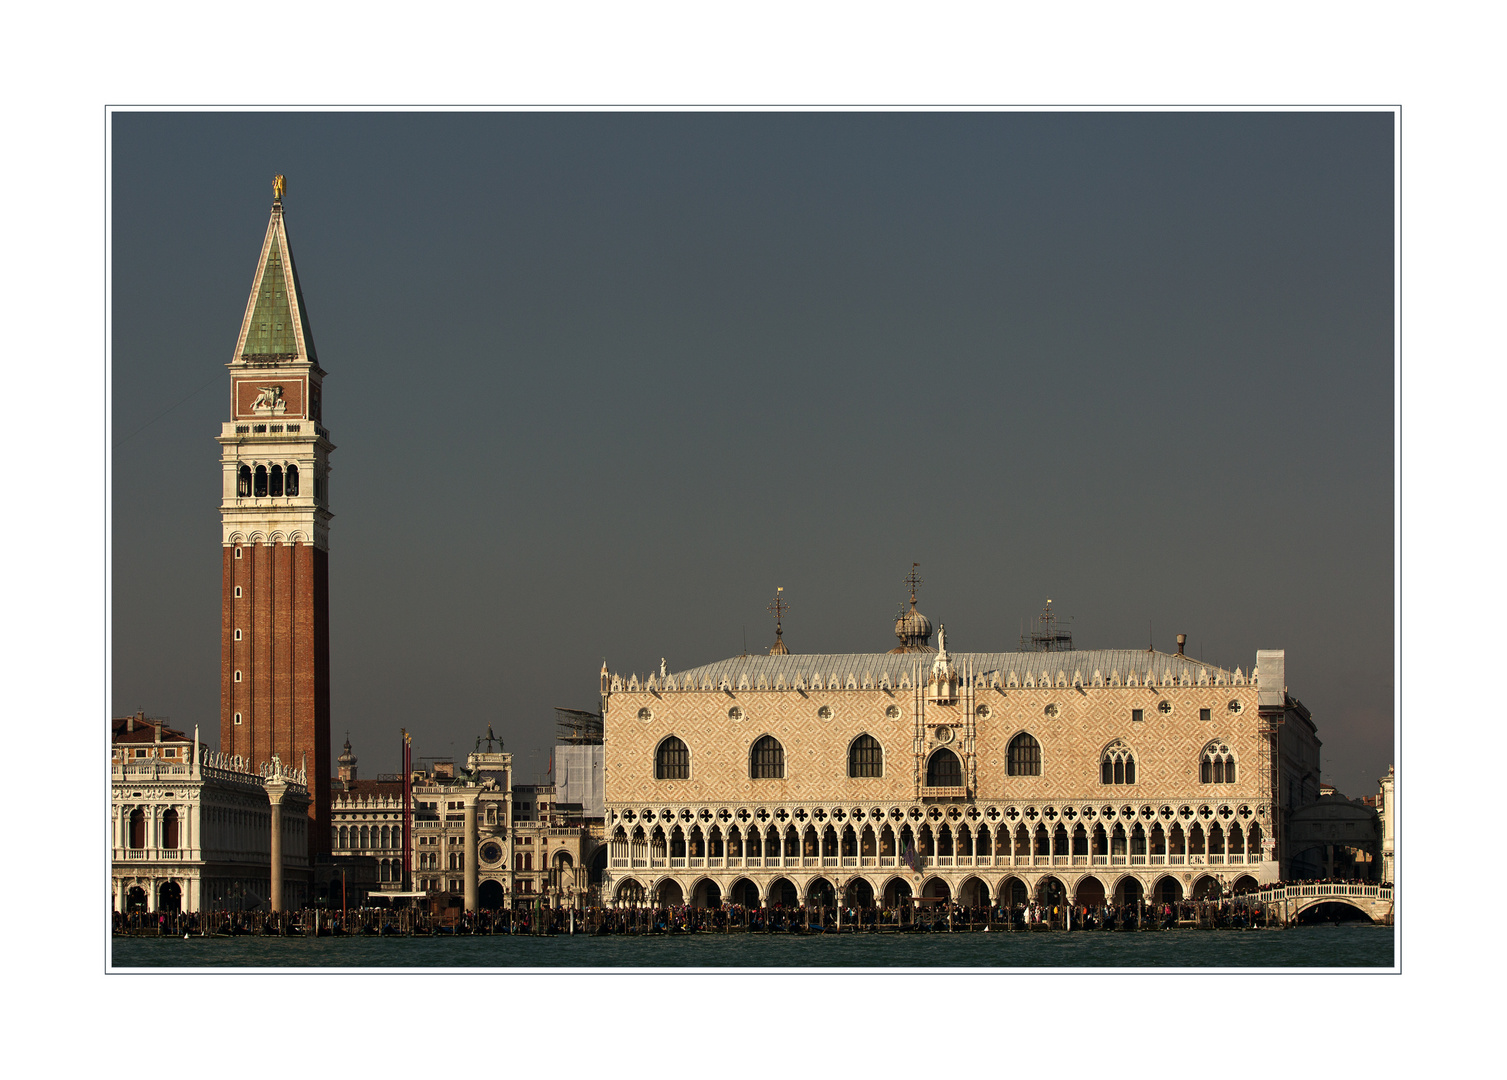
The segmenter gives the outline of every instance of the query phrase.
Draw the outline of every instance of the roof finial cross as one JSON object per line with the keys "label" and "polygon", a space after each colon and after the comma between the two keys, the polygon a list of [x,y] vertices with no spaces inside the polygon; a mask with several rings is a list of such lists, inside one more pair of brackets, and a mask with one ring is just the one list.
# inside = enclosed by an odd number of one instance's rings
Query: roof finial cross
{"label": "roof finial cross", "polygon": [[776,644],[773,650],[778,653],[785,653],[782,641],[782,615],[789,610],[789,604],[782,599],[783,587],[777,587],[776,595],[766,609],[773,614],[776,620]]}
{"label": "roof finial cross", "polygon": [[913,607],[916,602],[916,588],[920,585],[924,583],[916,572],[920,564],[917,562],[913,562],[912,568],[905,581],[910,587],[910,600]]}

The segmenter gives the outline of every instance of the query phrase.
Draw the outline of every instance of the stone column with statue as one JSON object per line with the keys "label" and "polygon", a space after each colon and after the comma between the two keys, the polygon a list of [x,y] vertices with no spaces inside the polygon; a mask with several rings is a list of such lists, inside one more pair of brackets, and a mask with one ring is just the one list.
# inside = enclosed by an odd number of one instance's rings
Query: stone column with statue
{"label": "stone column with statue", "polygon": [[464,909],[472,913],[478,908],[478,864],[479,858],[477,816],[477,793],[472,791],[465,794],[464,802],[464,820],[465,838],[463,851],[464,863]]}
{"label": "stone column with statue", "polygon": [[282,911],[284,904],[284,875],[282,841],[282,806],[288,785],[281,775],[279,759],[274,755],[272,772],[265,785],[271,812],[270,835],[270,906],[272,911]]}

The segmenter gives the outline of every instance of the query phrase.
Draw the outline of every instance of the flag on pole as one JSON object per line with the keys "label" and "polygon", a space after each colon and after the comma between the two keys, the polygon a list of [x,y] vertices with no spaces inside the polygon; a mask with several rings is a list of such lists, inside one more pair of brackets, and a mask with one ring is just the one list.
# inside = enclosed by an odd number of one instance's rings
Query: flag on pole
{"label": "flag on pole", "polygon": [[920,862],[914,845],[907,844],[902,854],[902,859],[913,872],[919,874],[921,870]]}

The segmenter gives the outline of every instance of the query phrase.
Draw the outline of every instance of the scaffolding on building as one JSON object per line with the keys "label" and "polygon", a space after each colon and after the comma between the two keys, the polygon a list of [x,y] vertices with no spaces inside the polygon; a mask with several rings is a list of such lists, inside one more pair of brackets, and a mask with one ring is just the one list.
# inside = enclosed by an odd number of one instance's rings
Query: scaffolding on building
{"label": "scaffolding on building", "polygon": [[556,707],[557,721],[557,742],[574,745],[600,745],[604,743],[602,713]]}
{"label": "scaffolding on building", "polygon": [[1279,816],[1277,798],[1280,787],[1280,730],[1285,721],[1285,709],[1281,711],[1260,709],[1258,713],[1257,734],[1267,743],[1269,754],[1266,767],[1259,770],[1257,798],[1258,805],[1266,808],[1267,821],[1263,824],[1263,860],[1276,862],[1279,867],[1283,852],[1280,848],[1284,817]]}
{"label": "scaffolding on building", "polygon": [[1053,652],[1074,651],[1071,617],[1063,618],[1056,615],[1051,608],[1052,601],[1048,599],[1043,610],[1035,619],[1035,627],[1028,633],[1021,633],[1019,652]]}

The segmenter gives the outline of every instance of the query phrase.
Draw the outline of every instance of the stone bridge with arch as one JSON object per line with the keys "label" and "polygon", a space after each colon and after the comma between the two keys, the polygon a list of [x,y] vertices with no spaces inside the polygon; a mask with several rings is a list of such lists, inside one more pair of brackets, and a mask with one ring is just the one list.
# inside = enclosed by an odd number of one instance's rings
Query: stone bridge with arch
{"label": "stone bridge with arch", "polygon": [[1241,895],[1240,901],[1268,905],[1290,923],[1305,911],[1326,903],[1346,904],[1360,911],[1375,923],[1389,925],[1393,923],[1393,886],[1355,881],[1351,883],[1300,884],[1274,885]]}

